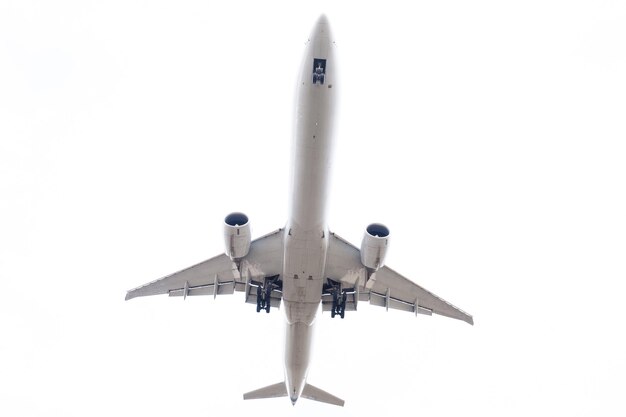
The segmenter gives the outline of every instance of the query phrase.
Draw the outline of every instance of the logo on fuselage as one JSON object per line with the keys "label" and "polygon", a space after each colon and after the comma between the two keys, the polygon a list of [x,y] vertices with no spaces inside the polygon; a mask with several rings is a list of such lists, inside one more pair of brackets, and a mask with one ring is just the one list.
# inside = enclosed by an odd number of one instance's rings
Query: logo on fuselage
{"label": "logo on fuselage", "polygon": [[322,59],[314,58],[313,67],[313,75],[312,79],[314,85],[319,82],[322,86],[325,81],[326,65],[326,59]]}

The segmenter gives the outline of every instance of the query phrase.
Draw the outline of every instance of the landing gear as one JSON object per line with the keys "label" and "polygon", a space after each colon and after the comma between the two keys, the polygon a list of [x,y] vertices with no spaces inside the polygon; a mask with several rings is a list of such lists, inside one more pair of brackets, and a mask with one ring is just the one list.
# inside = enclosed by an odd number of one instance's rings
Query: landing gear
{"label": "landing gear", "polygon": [[325,285],[324,292],[332,296],[331,318],[335,318],[336,315],[338,315],[343,319],[345,316],[346,303],[348,298],[347,294],[353,290],[351,289],[342,289],[340,283],[329,279],[327,284]]}
{"label": "landing gear", "polygon": [[347,298],[345,291],[337,291],[333,293],[333,297],[331,313],[331,318],[334,318],[337,314],[343,319],[345,315],[345,309]]}
{"label": "landing gear", "polygon": [[275,275],[277,276],[266,277],[263,284],[259,283],[257,286],[257,304],[256,311],[259,312],[264,309],[269,314],[271,307],[271,294],[273,290],[282,288],[281,282],[278,279],[280,275]]}
{"label": "landing gear", "polygon": [[259,312],[264,309],[268,314],[270,312],[271,304],[271,287],[267,288],[263,288],[263,286],[257,286],[257,306],[256,311]]}

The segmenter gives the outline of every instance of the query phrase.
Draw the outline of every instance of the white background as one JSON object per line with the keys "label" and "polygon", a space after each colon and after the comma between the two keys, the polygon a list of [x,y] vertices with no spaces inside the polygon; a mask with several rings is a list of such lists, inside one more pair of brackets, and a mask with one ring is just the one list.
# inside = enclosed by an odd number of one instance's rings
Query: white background
{"label": "white background", "polygon": [[[626,375],[624,320],[626,232],[626,5],[619,1],[477,1],[365,2],[335,2],[211,1],[4,1],[0,1],[0,414],[4,416],[108,416],[323,415],[526,416],[532,415],[623,416]],[[256,237],[286,224],[289,162],[295,81],[307,35],[321,12],[327,13],[336,39],[341,78],[329,220],[332,231],[359,245],[364,226],[373,221],[386,223],[393,233],[387,264],[475,316],[476,326],[440,317],[418,317],[364,305],[341,321],[322,314],[318,320],[310,382],[346,400],[344,409],[302,400],[293,408],[288,399],[243,402],[241,393],[282,380],[283,313],[257,314],[241,295],[183,300],[154,297],[123,302],[126,290],[222,252],[222,217],[234,210],[248,213]]]}

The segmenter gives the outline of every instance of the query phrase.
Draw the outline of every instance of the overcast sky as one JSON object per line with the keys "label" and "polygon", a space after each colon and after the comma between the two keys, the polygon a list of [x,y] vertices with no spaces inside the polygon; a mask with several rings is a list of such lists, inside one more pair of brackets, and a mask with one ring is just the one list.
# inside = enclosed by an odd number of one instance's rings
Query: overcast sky
{"label": "overcast sky", "polygon": [[[200,1],[0,1],[0,331],[0,414],[8,416],[210,416],[221,415],[326,416],[365,415],[482,416],[623,416],[626,385],[625,289],[626,275],[626,3],[619,1],[446,1],[398,2],[252,1],[224,2]],[[293,408],[287,398],[243,402],[242,393],[283,379],[283,313],[259,314],[240,294],[182,300],[156,296],[124,302],[126,290],[223,252],[222,219],[230,211],[246,212],[256,237],[283,226],[287,218],[290,152],[295,81],[307,36],[320,13],[327,13],[336,40],[341,79],[329,218],[330,229],[358,245],[366,224],[382,221],[393,231],[386,264],[475,316],[475,326],[440,317],[419,316],[363,305],[343,320],[318,317],[309,382],[346,400],[344,409],[301,399]]]}

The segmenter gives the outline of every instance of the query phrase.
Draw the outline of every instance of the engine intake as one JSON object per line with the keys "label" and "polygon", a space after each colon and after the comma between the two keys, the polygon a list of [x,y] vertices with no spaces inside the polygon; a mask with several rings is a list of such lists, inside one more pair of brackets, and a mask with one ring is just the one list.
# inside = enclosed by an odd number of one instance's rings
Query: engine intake
{"label": "engine intake", "polygon": [[361,261],[364,266],[371,270],[376,271],[384,265],[384,261],[388,245],[389,235],[390,233],[388,228],[382,224],[378,223],[374,223],[367,226],[361,245]]}
{"label": "engine intake", "polygon": [[224,235],[225,243],[225,252],[233,261],[245,257],[249,252],[251,241],[251,236],[249,220],[245,214],[240,212],[233,212],[226,216],[225,221]]}

